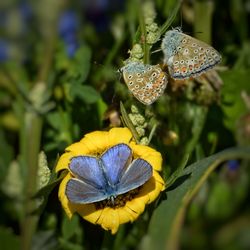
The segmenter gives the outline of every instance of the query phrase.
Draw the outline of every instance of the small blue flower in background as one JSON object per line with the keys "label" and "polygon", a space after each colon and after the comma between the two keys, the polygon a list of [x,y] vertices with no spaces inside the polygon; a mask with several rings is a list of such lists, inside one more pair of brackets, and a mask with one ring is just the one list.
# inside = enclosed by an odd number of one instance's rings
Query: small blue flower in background
{"label": "small blue flower in background", "polygon": [[125,5],[125,1],[123,0],[118,0],[120,1],[114,0],[96,0],[88,1],[82,0],[82,5],[85,11],[85,15],[87,20],[91,22],[95,27],[98,32],[103,32],[107,31],[110,27],[111,18],[113,13],[119,12],[123,10]]}
{"label": "small blue flower in background", "polygon": [[67,55],[70,57],[73,57],[78,47],[79,47],[77,39],[77,33],[79,26],[79,22],[77,16],[75,12],[71,10],[69,10],[64,12],[63,12],[59,20],[59,24],[58,31],[59,29],[59,34],[63,40],[66,46]]}
{"label": "small blue flower in background", "polygon": [[32,17],[33,13],[33,11],[30,4],[25,1],[21,1],[21,2],[18,7],[19,11],[21,14],[22,18],[24,22],[28,22]]}
{"label": "small blue flower in background", "polygon": [[7,61],[9,58],[9,45],[7,41],[1,39],[0,42],[0,63]]}
{"label": "small blue flower in background", "polygon": [[227,163],[227,167],[229,171],[236,171],[238,169],[240,165],[238,160],[229,160]]}

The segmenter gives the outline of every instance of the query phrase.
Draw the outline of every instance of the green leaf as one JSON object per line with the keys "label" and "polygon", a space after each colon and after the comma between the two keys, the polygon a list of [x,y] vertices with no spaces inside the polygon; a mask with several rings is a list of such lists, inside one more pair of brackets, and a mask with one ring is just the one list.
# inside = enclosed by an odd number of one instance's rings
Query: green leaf
{"label": "green leaf", "polygon": [[83,83],[86,79],[88,75],[90,69],[91,51],[89,47],[85,45],[81,46],[76,52],[76,53],[73,58],[69,58],[67,54],[66,55],[65,47],[62,43],[58,43],[58,50],[56,54],[56,69],[59,71],[64,71],[65,73],[66,79],[71,80],[76,80],[76,78],[78,82]]}
{"label": "green leaf", "polygon": [[8,172],[8,168],[5,166],[9,166],[10,163],[12,158],[14,158],[13,154],[13,147],[10,146],[12,145],[9,145],[6,139],[6,135],[3,132],[3,130],[0,130],[0,142],[1,140],[0,147],[1,156],[0,159],[0,182],[2,183],[6,177],[6,176]]}
{"label": "green leaf", "polygon": [[75,61],[74,70],[75,68],[78,74],[79,72],[80,81],[83,82],[85,81],[88,75],[90,68],[91,62],[90,64],[91,56],[91,52],[90,48],[85,45],[85,46],[80,47],[76,53],[75,57]]}
{"label": "green leaf", "polygon": [[179,186],[171,187],[171,190],[166,192],[167,198],[163,201],[161,203],[155,211],[149,225],[149,244],[147,245],[147,249],[170,249],[172,250],[177,249],[178,240],[186,209],[191,200],[213,170],[221,163],[226,160],[240,158],[245,158],[250,159],[250,148],[231,148],[197,162],[185,168],[181,177],[177,181],[182,182]]}
{"label": "green leaf", "polygon": [[64,240],[68,240],[69,239],[74,235],[75,235],[77,230],[78,230],[79,226],[79,217],[77,216],[73,216],[70,220],[68,217],[64,216],[62,224],[62,235]]}
{"label": "green leaf", "polygon": [[2,250],[6,250],[10,249],[12,250],[16,250],[20,249],[20,239],[15,235],[14,234],[9,228],[0,227],[0,236],[1,248]]}
{"label": "green leaf", "polygon": [[74,99],[74,97],[78,97],[82,100],[88,104],[92,104],[97,102],[99,100],[100,96],[100,95],[93,87],[85,85],[76,84],[74,85],[70,85],[70,93]]}
{"label": "green leaf", "polygon": [[223,78],[224,84],[222,90],[222,107],[223,111],[225,114],[224,122],[225,126],[231,130],[235,130],[236,121],[244,114],[247,112],[247,108],[243,101],[241,96],[241,92],[244,90],[248,93],[250,93],[250,87],[249,80],[250,70],[244,70],[234,69],[236,70],[232,70],[225,72],[223,72],[219,75]]}
{"label": "green leaf", "polygon": [[41,203],[38,208],[31,212],[33,213],[30,214],[41,214],[47,204],[48,198],[53,189],[57,186],[66,175],[69,172],[67,171],[62,171],[60,175],[58,177],[57,174],[55,172],[55,167],[53,170],[48,184],[36,192],[36,194],[31,198],[36,199],[42,198]]}
{"label": "green leaf", "polygon": [[169,9],[169,13],[171,13],[165,23],[162,25],[160,33],[161,35],[165,33],[166,31],[170,26],[174,20],[179,11],[179,10],[181,6],[182,0],[177,0],[179,1],[173,2],[168,1],[165,3],[175,4],[173,8],[170,11]]}
{"label": "green leaf", "polygon": [[59,177],[56,177],[56,174],[52,174],[51,177],[51,178],[48,184],[42,188],[35,194],[34,198],[40,198],[38,197],[48,196],[49,194],[54,188],[57,184],[61,182],[62,179],[66,176],[67,172],[68,171],[63,171]]}
{"label": "green leaf", "polygon": [[120,102],[120,109],[122,116],[122,120],[125,125],[129,128],[133,135],[133,136],[137,143],[141,142],[140,141],[139,135],[138,134],[127,113],[125,108],[122,102]]}
{"label": "green leaf", "polygon": [[33,250],[42,250],[40,249],[53,250],[58,249],[58,241],[56,237],[55,232],[54,230],[48,230],[46,231],[39,231],[33,236],[32,249]]}

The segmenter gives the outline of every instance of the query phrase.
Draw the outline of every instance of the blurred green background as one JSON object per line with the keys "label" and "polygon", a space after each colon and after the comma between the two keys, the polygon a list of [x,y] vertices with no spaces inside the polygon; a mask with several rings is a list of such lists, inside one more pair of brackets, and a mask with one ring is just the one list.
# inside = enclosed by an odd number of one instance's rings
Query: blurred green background
{"label": "blurred green background", "polygon": [[[139,112],[148,119],[148,135],[155,123],[157,127],[151,145],[162,153],[164,160],[164,176],[167,181],[184,163],[191,164],[230,147],[247,147],[250,143],[250,4],[250,0],[184,0],[128,1],[102,0],[61,1],[49,0],[34,1],[22,0],[1,0],[0,5],[0,197],[0,237],[1,249],[143,249],[152,235],[152,227],[157,227],[157,223],[149,221],[152,215],[162,205],[161,200],[168,202],[168,189],[159,201],[134,224],[125,225],[115,237],[76,216],[69,222],[60,206],[57,196],[58,187],[54,185],[41,199],[30,199],[36,192],[47,183],[58,156],[67,146],[83,137],[85,133],[97,130],[104,130],[121,124],[119,116],[121,100],[129,113],[131,104],[137,105]],[[138,37],[140,14],[147,12],[143,9],[146,4],[156,12],[155,22],[161,27],[167,20],[171,21],[169,29],[181,26],[183,32],[209,43],[221,53],[223,59],[215,74],[203,83],[195,80],[180,86],[170,82],[165,95],[148,108],[137,102],[129,92],[119,71],[134,44],[142,41]],[[226,159],[206,179],[188,207],[182,229],[177,241],[180,249],[250,249],[250,195],[249,191],[250,181],[249,161],[232,153],[232,159]],[[153,52],[160,49],[160,39],[151,47],[150,61],[153,65],[163,62],[162,52]],[[175,183],[177,190],[182,184]],[[169,235],[160,235],[164,239]]]}

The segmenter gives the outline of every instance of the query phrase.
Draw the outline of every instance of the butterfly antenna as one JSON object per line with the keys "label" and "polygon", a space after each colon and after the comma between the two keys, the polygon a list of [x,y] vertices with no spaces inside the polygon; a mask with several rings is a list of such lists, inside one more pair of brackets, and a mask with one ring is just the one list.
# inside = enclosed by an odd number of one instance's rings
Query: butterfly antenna
{"label": "butterfly antenna", "polygon": [[151,54],[156,53],[162,51],[162,49],[160,47],[159,49],[153,50],[151,53]]}
{"label": "butterfly antenna", "polygon": [[182,31],[183,25],[183,9],[182,11],[183,8],[181,4],[180,11],[180,26]]}

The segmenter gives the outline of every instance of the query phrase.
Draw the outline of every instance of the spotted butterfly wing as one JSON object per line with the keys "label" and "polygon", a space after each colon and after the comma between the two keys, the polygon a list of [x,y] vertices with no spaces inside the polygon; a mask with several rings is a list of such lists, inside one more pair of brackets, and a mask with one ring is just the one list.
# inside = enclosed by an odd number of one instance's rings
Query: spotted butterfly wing
{"label": "spotted butterfly wing", "polygon": [[177,80],[186,79],[192,77],[196,77],[212,68],[216,65],[221,61],[221,56],[214,48],[207,44],[190,36],[183,33],[178,29],[173,29],[175,30],[167,31],[162,41],[162,50],[164,54],[164,63],[167,64],[170,76]]}
{"label": "spotted butterfly wing", "polygon": [[138,62],[130,62],[121,69],[123,76],[125,82],[132,94],[141,102],[146,105],[150,105],[154,102],[163,94],[168,82],[167,77],[165,72],[163,72],[159,65],[151,65],[145,64]]}

